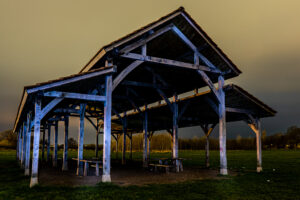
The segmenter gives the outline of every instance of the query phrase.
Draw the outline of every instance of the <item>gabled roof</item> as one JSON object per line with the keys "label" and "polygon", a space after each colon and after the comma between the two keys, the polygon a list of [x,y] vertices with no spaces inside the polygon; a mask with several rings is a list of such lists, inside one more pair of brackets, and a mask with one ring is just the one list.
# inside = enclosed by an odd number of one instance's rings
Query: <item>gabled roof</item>
{"label": "gabled roof", "polygon": [[97,63],[106,58],[109,54],[113,54],[117,53],[113,50],[120,48],[122,46],[127,45],[144,37],[152,33],[148,31],[156,29],[159,27],[168,25],[172,23],[176,22],[178,26],[182,25],[182,27],[178,27],[179,29],[183,29],[188,26],[188,28],[186,31],[188,37],[193,37],[195,41],[197,37],[198,41],[201,39],[207,46],[210,56],[215,57],[213,58],[218,60],[215,62],[222,62],[222,65],[226,66],[231,69],[232,73],[230,78],[239,75],[241,72],[236,66],[226,55],[212,40],[203,30],[191,17],[185,10],[182,6],[176,10],[145,26],[123,37],[106,45],[99,50],[96,54],[85,66],[80,72],[84,72],[96,67]]}

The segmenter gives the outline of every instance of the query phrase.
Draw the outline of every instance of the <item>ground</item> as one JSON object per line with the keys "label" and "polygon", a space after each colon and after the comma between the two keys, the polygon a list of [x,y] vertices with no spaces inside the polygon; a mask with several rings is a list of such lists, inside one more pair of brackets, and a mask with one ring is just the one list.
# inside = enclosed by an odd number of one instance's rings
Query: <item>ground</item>
{"label": "ground", "polygon": [[[185,174],[173,176],[185,177],[189,177],[193,176],[191,170],[196,169],[196,178],[192,180],[180,180],[179,182],[174,178],[170,181],[166,181],[162,178],[158,180],[155,184],[148,184],[147,179],[137,178],[137,185],[133,185],[135,178],[125,181],[124,177],[128,177],[129,174],[134,175],[134,171],[130,171],[127,175],[125,169],[118,169],[118,165],[114,159],[113,169],[120,174],[119,179],[112,174],[112,178],[116,182],[109,184],[100,183],[93,186],[78,186],[73,182],[68,186],[64,183],[59,183],[57,179],[67,174],[61,174],[53,176],[50,175],[60,171],[46,167],[40,168],[41,176],[41,184],[37,187],[30,189],[29,187],[30,178],[23,175],[23,171],[19,168],[15,158],[15,151],[11,150],[0,150],[0,199],[98,199],[300,199],[300,151],[276,150],[263,151],[263,172],[259,174],[255,172],[256,164],[256,151],[228,151],[228,166],[230,170],[230,175],[225,177],[216,175],[218,169],[219,151],[211,151],[211,167],[208,171],[204,166],[204,151],[180,151],[179,156],[186,159],[184,163]],[[152,153],[152,158],[170,156],[170,153]],[[133,153],[133,160],[137,162],[143,155],[139,152]],[[93,157],[93,151],[86,151],[83,157]],[[153,174],[153,176],[162,177],[167,176],[164,174]],[[70,151],[70,156],[76,156],[76,151]],[[113,153],[112,158],[117,157]],[[45,172],[48,172],[49,176],[47,177]],[[51,184],[49,177],[53,179]],[[137,174],[142,172],[136,171]],[[42,177],[46,175],[46,179]]]}

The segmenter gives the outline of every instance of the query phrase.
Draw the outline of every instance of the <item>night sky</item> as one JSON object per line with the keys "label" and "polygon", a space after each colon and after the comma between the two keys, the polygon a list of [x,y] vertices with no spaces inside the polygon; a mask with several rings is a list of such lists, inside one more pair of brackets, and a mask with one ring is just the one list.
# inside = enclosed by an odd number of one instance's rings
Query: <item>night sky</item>
{"label": "night sky", "polygon": [[[279,112],[276,117],[262,120],[262,128],[266,130],[268,135],[284,131],[291,125],[299,125],[300,119],[300,111],[298,105],[300,101],[299,85],[300,73],[300,0],[255,0],[249,1],[231,0],[223,1],[167,0],[144,1],[139,0],[113,1],[45,1],[18,1],[0,0],[0,122],[0,131],[12,129],[24,86],[76,73],[90,60],[101,47],[167,14],[180,6],[184,6],[186,10],[204,30],[238,67],[243,73],[238,77],[225,82],[239,85]],[[238,135],[245,137],[254,136],[246,124],[241,122],[228,124],[228,138],[234,138]],[[203,136],[202,130],[198,127],[180,129],[180,137],[186,137]],[[93,143],[95,132],[90,125],[86,126],[85,143]],[[71,122],[71,137],[77,137],[77,130],[78,120],[74,118]],[[59,143],[63,142],[60,137]],[[216,130],[213,135],[217,135]]]}

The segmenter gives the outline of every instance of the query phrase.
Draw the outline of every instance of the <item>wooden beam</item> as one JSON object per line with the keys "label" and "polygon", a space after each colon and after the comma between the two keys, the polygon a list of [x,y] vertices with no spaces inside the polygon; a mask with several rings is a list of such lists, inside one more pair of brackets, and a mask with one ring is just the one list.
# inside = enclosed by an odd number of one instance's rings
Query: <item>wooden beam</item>
{"label": "wooden beam", "polygon": [[21,162],[21,168],[24,168],[25,164],[25,157],[26,151],[25,153],[26,149],[26,143],[27,127],[27,122],[24,122],[23,125],[23,134],[22,143],[22,147]]}
{"label": "wooden beam", "polygon": [[170,89],[170,87],[163,86],[156,84],[142,82],[132,81],[123,81],[122,84],[123,85],[131,86],[142,87],[156,88],[165,89]]}
{"label": "wooden beam", "polygon": [[90,101],[96,101],[103,102],[105,101],[105,97],[103,96],[89,94],[73,93],[68,92],[52,91],[48,91],[50,92],[45,92],[43,95],[47,97],[51,97],[64,98],[76,99]]}
{"label": "wooden beam", "polygon": [[74,113],[79,114],[80,112],[80,110],[79,109],[69,108],[57,108],[59,109],[55,109],[54,112],[55,113],[69,113],[67,114],[71,113]]}
{"label": "wooden beam", "polygon": [[96,130],[97,132],[97,125],[87,116],[84,117],[91,123],[91,124]]}
{"label": "wooden beam", "polygon": [[190,101],[186,101],[188,102],[185,102],[184,106],[182,107],[179,114],[178,115],[178,120],[179,122],[181,118],[188,107],[190,103]]}
{"label": "wooden beam", "polygon": [[205,72],[200,70],[197,70],[198,74],[202,77],[203,80],[208,86],[211,90],[214,95],[219,102],[220,102],[220,96],[217,90],[212,82]]}
{"label": "wooden beam", "polygon": [[250,115],[251,115],[254,113],[250,110],[238,108],[226,107],[226,112],[240,113]]}
{"label": "wooden beam", "polygon": [[133,62],[117,75],[117,77],[113,80],[112,87],[112,91],[116,90],[115,89],[124,78],[131,72],[136,68],[142,64],[143,62],[144,61],[137,60]]}
{"label": "wooden beam", "polygon": [[162,98],[167,104],[170,108],[171,112],[173,112],[173,107],[170,101],[169,100],[169,99],[161,89],[157,88],[156,89],[156,90]]}
{"label": "wooden beam", "polygon": [[256,141],[257,157],[257,172],[261,172],[262,170],[262,155],[261,138],[261,123],[259,119],[257,118],[256,117],[255,122],[256,123],[248,124],[251,129],[252,129],[256,136]]}
{"label": "wooden beam", "polygon": [[143,167],[146,168],[148,167],[147,150],[147,144],[148,128],[148,118],[147,105],[145,105],[144,117],[143,130],[144,139],[143,142]]}
{"label": "wooden beam", "polygon": [[34,128],[34,133],[33,150],[32,169],[31,179],[30,183],[30,187],[32,187],[38,184],[38,171],[39,153],[40,134],[40,124],[41,106],[41,101],[40,99],[36,99],[35,102],[35,109]]}
{"label": "wooden beam", "polygon": [[205,100],[215,112],[218,116],[219,114],[219,108],[218,107],[213,100],[212,101],[209,97],[205,97]]}
{"label": "wooden beam", "polygon": [[78,76],[72,77],[65,80],[55,81],[55,82],[40,86],[35,87],[27,90],[27,92],[28,94],[33,93],[39,91],[50,89],[56,87],[61,86],[72,83],[87,79],[99,76],[104,74],[108,74],[111,73],[116,72],[116,68],[117,67],[113,66],[112,67],[99,71],[91,73],[85,74]]}
{"label": "wooden beam", "polygon": [[[173,135],[172,140],[173,140],[172,144],[173,144],[172,158],[175,159],[179,158],[178,157],[178,112],[177,95],[174,95],[173,100],[173,130],[172,128]],[[175,160],[175,167],[176,172],[179,172],[179,161],[177,160]]]}
{"label": "wooden beam", "polygon": [[80,113],[79,124],[78,141],[78,145],[77,168],[77,175],[80,176],[83,174],[83,163],[79,161],[83,159],[83,155],[84,139],[84,120],[86,104],[82,104],[84,103],[80,104]]}
{"label": "wooden beam", "polygon": [[122,57],[147,62],[154,63],[171,66],[174,67],[178,67],[195,70],[201,70],[210,72],[215,73],[220,73],[219,70],[212,69],[206,66],[202,65],[197,65],[189,63],[178,61],[173,60],[169,59],[156,57],[150,56],[145,56],[140,54],[132,53],[127,53],[120,56]]}
{"label": "wooden beam", "polygon": [[41,120],[43,119],[46,114],[50,111],[65,98],[61,97],[58,97],[54,99],[43,108],[41,112]]}

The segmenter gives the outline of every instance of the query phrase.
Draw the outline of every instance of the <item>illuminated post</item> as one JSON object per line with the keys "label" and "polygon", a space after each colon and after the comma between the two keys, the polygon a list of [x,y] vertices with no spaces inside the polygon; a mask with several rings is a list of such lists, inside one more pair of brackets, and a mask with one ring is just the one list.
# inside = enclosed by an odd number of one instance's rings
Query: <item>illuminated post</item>
{"label": "illuminated post", "polygon": [[68,169],[68,135],[69,121],[69,117],[67,116],[65,116],[64,121],[65,125],[64,140],[64,144],[63,159],[62,171],[67,171]]}

